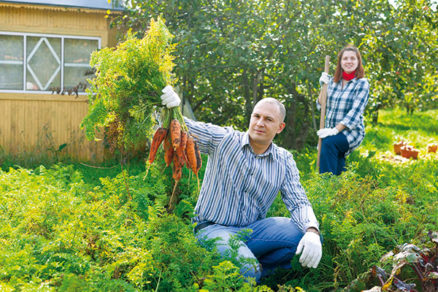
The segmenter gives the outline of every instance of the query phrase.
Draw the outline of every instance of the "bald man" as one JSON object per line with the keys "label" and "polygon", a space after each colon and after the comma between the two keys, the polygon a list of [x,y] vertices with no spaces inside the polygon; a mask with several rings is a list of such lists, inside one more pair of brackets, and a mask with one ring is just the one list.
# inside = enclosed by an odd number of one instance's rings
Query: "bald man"
{"label": "bald man", "polygon": [[[299,260],[303,267],[317,268],[322,255],[322,249],[318,222],[300,181],[296,164],[291,153],[273,143],[274,137],[283,131],[286,112],[283,104],[274,98],[264,98],[257,103],[252,111],[248,132],[237,131],[229,127],[223,127],[184,118],[190,134],[195,137],[201,152],[208,155],[208,160],[201,190],[195,209],[194,226],[195,235],[201,243],[209,239],[216,239],[217,250],[224,256],[230,255],[232,238],[239,240],[238,259],[241,264],[240,271],[243,276],[255,278],[257,282],[278,267],[289,269],[293,255],[302,253]],[[267,213],[279,192],[292,217],[274,217],[266,218]],[[180,105],[180,98],[171,86],[166,86],[161,97],[163,105],[170,108]],[[239,235],[245,230],[245,236]]]}

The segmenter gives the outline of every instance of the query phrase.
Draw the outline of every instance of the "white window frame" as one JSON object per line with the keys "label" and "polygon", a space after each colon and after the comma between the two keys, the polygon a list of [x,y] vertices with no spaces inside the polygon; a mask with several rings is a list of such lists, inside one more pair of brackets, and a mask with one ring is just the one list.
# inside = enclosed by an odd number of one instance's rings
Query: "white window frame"
{"label": "white window frame", "polygon": [[[61,60],[56,55],[55,57],[60,64],[58,70],[57,69],[48,83],[49,84],[60,70],[60,76],[61,84],[60,88],[64,88],[64,67],[88,67],[90,65],[73,63],[64,63],[64,43],[65,39],[98,40],[98,50],[101,50],[101,38],[99,37],[84,36],[64,35],[50,34],[28,33],[12,32],[0,31],[0,35],[17,36],[21,36],[23,41],[23,61],[0,60],[0,64],[8,64],[23,65],[23,88],[20,90],[16,90],[0,89],[0,92],[11,93],[21,93],[44,94],[51,94],[52,90],[26,90],[27,74],[25,73],[29,72],[33,76],[35,80],[39,80],[35,76],[35,74],[32,69],[27,63],[28,56],[32,57],[38,48],[41,42],[45,41],[48,48],[52,51],[53,49],[47,40],[47,38],[56,38],[61,39]],[[38,37],[42,38],[38,41],[38,45],[35,45],[34,50],[27,55],[27,48],[26,37]],[[41,87],[48,87],[41,84],[37,84]],[[85,92],[78,93],[81,95],[87,94]]]}

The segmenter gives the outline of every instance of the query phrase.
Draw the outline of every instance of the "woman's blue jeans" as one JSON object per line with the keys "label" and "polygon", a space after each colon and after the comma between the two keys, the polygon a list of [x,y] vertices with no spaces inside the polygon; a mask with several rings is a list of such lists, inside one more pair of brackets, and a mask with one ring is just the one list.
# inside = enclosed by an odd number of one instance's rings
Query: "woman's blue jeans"
{"label": "woman's blue jeans", "polygon": [[336,175],[340,175],[342,171],[345,171],[345,154],[349,148],[349,144],[347,139],[344,134],[340,133],[336,135],[327,137],[322,139],[321,147],[320,160],[320,166],[319,173],[332,173]]}
{"label": "woman's blue jeans", "polygon": [[244,261],[240,271],[245,277],[254,277],[258,283],[260,278],[268,274],[278,267],[289,269],[291,267],[290,263],[295,253],[299,242],[304,234],[297,227],[290,218],[280,217],[270,217],[255,222],[247,226],[242,227],[226,226],[215,224],[205,227],[195,234],[200,242],[206,239],[217,239],[216,244],[218,250],[220,254],[225,255],[231,251],[230,238],[237,235],[246,229],[253,231],[247,237],[242,239],[238,251],[239,258],[250,259],[250,262]]}

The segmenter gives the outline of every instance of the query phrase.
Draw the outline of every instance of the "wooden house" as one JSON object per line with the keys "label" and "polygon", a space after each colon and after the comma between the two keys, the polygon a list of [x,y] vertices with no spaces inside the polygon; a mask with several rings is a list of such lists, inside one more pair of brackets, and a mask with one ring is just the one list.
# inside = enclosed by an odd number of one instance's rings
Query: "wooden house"
{"label": "wooden house", "polygon": [[103,142],[88,141],[79,125],[88,110],[88,100],[85,90],[91,72],[89,64],[91,53],[103,47],[116,45],[116,32],[109,27],[110,16],[122,12],[122,7],[115,7],[106,0],[47,0],[45,1],[0,1],[0,151],[5,154],[20,155],[24,153],[30,156],[47,153],[68,156],[79,160],[98,161],[103,159]]}

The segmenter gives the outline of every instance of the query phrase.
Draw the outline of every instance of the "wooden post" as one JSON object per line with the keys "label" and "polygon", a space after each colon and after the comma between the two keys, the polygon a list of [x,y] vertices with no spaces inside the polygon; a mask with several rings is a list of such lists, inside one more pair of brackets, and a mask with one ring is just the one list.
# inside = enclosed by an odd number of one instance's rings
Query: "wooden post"
{"label": "wooden post", "polygon": [[[327,84],[323,84],[320,92],[319,99],[321,107],[321,109],[320,124],[319,129],[323,129],[325,126],[326,103],[327,99]],[[321,146],[322,140],[320,137],[318,140],[318,145],[317,166],[317,170],[319,173],[320,160]],[[325,58],[325,65],[324,72],[328,74],[329,72],[329,66],[330,56],[327,55]]]}

